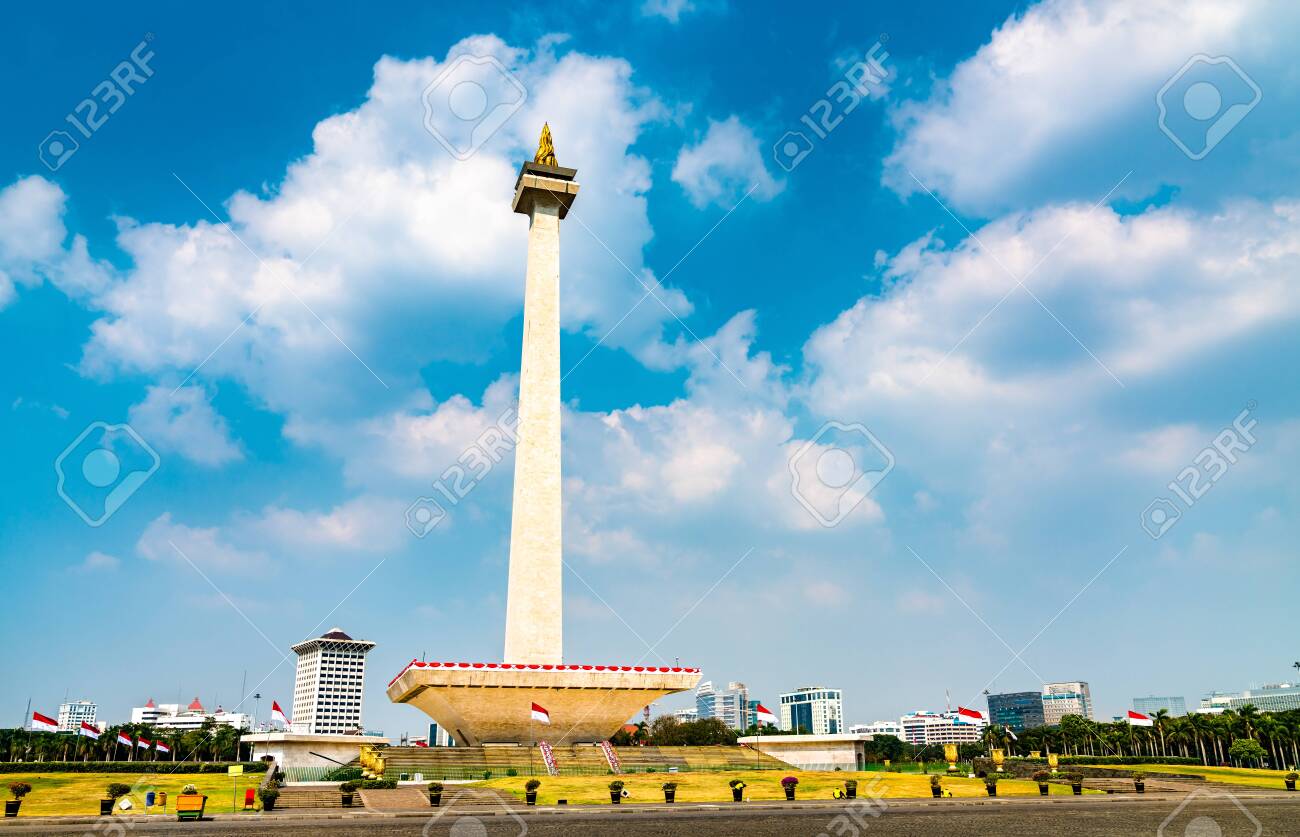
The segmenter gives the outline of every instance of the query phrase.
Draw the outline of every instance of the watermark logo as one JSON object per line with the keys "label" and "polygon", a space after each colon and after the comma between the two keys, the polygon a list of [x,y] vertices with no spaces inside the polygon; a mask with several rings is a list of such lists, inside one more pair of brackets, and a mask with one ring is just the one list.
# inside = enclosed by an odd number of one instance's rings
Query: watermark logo
{"label": "watermark logo", "polygon": [[451,61],[423,91],[424,127],[455,159],[466,161],[493,136],[526,102],[528,94],[523,84],[494,56],[461,55]]}
{"label": "watermark logo", "polygon": [[98,421],[89,425],[55,459],[54,468],[58,476],[57,493],[91,527],[102,526],[160,467],[160,458],[151,446],[128,424],[113,425]]}
{"label": "watermark logo", "polygon": [[1182,469],[1167,487],[1182,504],[1167,496],[1155,498],[1143,511],[1140,517],[1141,526],[1151,538],[1157,540],[1170,530],[1183,515],[1185,509],[1190,509],[1239,461],[1238,454],[1248,452],[1257,442],[1254,430],[1258,422],[1251,415],[1257,404],[1253,400],[1234,419],[1230,426],[1221,430],[1210,444],[1193,457],[1192,463]]}
{"label": "watermark logo", "polygon": [[1226,835],[1247,835],[1258,837],[1263,833],[1262,823],[1231,793],[1196,790],[1188,794],[1157,829],[1157,837],[1222,837]]}
{"label": "watermark logo", "polygon": [[[826,92],[824,97],[814,102],[800,118],[801,125],[820,141],[825,140],[865,99],[883,94],[885,80],[888,74],[884,62],[890,57],[881,44],[888,37],[882,35],[881,40],[874,44],[863,59],[850,64],[843,74]],[[774,161],[786,172],[792,172],[814,149],[814,143],[801,128],[787,131],[774,145],[772,151]]]}
{"label": "watermark logo", "polygon": [[791,494],[823,527],[830,528],[836,526],[866,498],[894,467],[895,459],[891,451],[866,427],[858,423],[847,424],[832,420],[827,422],[789,459],[788,464],[792,479]]}
{"label": "watermark logo", "polygon": [[884,797],[883,782],[878,776],[864,783],[860,791],[863,797],[848,802],[843,811],[830,820],[825,830],[818,833],[817,837],[857,837],[867,831],[871,820],[878,818],[888,811],[889,806]]}
{"label": "watermark logo", "polygon": [[[421,832],[422,837],[485,837],[490,833],[494,835],[516,835],[522,837],[528,833],[528,825],[519,814],[499,797],[489,793],[475,793],[473,813],[455,811],[454,806],[440,807],[425,824]],[[490,821],[492,829],[487,829]]]}
{"label": "watermark logo", "polygon": [[1256,82],[1229,56],[1193,55],[1156,93],[1159,129],[1191,160],[1202,160],[1262,101],[1262,91]]}
{"label": "watermark logo", "polygon": [[154,35],[149,34],[132,49],[128,60],[122,61],[100,82],[91,90],[91,94],[80,102],[65,116],[65,120],[81,138],[80,142],[72,132],[61,129],[52,130],[37,146],[38,157],[50,172],[56,172],[65,165],[79,149],[82,142],[91,138],[155,72],[149,65],[155,55],[149,47]]}

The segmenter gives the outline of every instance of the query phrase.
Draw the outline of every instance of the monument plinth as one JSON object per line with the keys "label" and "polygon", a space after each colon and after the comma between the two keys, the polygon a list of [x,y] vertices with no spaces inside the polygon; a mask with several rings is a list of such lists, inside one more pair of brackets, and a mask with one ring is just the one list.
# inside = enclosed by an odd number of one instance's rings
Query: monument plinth
{"label": "monument plinth", "polygon": [[[524,300],[524,331],[520,375],[517,438],[503,663],[429,663],[413,661],[389,684],[388,695],[393,702],[411,703],[428,714],[461,744],[524,743],[545,739],[556,745],[605,740],[642,707],[665,695],[692,688],[701,676],[697,668],[563,664],[562,547],[559,230],[579,191],[575,170],[557,165],[548,125],[544,127],[535,159],[523,164],[516,182],[512,210],[530,217]],[[548,727],[532,720],[531,703],[545,707],[551,720]]]}

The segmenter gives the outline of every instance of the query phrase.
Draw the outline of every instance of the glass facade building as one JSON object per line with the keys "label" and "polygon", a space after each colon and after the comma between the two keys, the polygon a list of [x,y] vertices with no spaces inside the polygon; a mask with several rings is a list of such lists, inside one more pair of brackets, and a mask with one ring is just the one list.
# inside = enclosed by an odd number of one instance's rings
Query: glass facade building
{"label": "glass facade building", "polygon": [[1042,694],[1036,691],[987,695],[990,723],[1019,731],[1045,726],[1044,702]]}
{"label": "glass facade building", "polygon": [[842,692],[837,689],[815,686],[802,688],[780,696],[780,729],[788,731],[802,731],[815,735],[838,734],[844,730],[842,715]]}

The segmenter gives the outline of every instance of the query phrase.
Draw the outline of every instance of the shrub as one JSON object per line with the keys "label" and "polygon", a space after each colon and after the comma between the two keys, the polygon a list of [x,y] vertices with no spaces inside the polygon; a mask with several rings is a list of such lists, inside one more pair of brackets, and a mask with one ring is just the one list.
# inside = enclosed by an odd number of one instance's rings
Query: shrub
{"label": "shrub", "polygon": [[677,783],[669,781],[662,784],[661,788],[665,791],[674,791],[677,787]]}
{"label": "shrub", "polygon": [[1140,771],[1133,771],[1131,776],[1134,782],[1143,782],[1145,778],[1145,774]]}
{"label": "shrub", "polygon": [[1285,778],[1290,780],[1295,781],[1300,778],[1300,773],[1293,771],[1288,773],[1287,773]]}
{"label": "shrub", "polygon": [[1083,774],[1079,773],[1072,773],[1067,775],[1072,784],[1081,784],[1084,778]]}
{"label": "shrub", "polygon": [[[198,795],[198,788],[193,784],[189,783],[182,788],[181,795]],[[127,789],[129,793],[129,787]]]}
{"label": "shrub", "polygon": [[440,782],[432,782],[428,784],[428,791],[435,794],[440,793],[444,790],[444,785]]}
{"label": "shrub", "polygon": [[515,777],[518,775],[518,771],[514,768],[508,768],[506,772],[506,777]]}
{"label": "shrub", "polygon": [[610,782],[608,786],[610,791],[620,792],[624,789],[624,782],[620,780],[616,780],[611,782]]}
{"label": "shrub", "polygon": [[645,772],[649,774],[656,773],[656,769],[652,767],[645,768]]}
{"label": "shrub", "polygon": [[987,787],[994,788],[996,787],[999,780],[996,775],[989,775],[984,778],[984,782]]}
{"label": "shrub", "polygon": [[931,787],[936,788],[941,787],[941,781],[940,776],[936,775],[930,775],[930,783]]}
{"label": "shrub", "polygon": [[23,782],[14,782],[9,785],[9,789],[15,800],[20,800],[32,791],[32,787],[29,783]]}
{"label": "shrub", "polygon": [[397,780],[393,779],[369,779],[361,781],[360,789],[395,789],[397,786]]}
{"label": "shrub", "polygon": [[540,780],[534,778],[528,780],[525,784],[525,789],[530,792],[535,791],[539,788],[541,784]]}
{"label": "shrub", "polygon": [[1040,771],[1033,773],[1032,778],[1036,783],[1043,784],[1048,783],[1051,778],[1051,773],[1047,771]]}
{"label": "shrub", "polygon": [[265,787],[258,790],[258,796],[262,803],[264,808],[269,804],[273,805],[280,795],[280,791],[274,787]]}
{"label": "shrub", "polygon": [[788,787],[796,786],[799,782],[797,778],[793,776],[786,776],[781,779],[780,782],[783,786]]}
{"label": "shrub", "polygon": [[728,786],[733,789],[742,789],[746,787],[746,784],[742,781],[738,779],[733,779],[728,782]]}
{"label": "shrub", "polygon": [[359,789],[359,783],[356,781],[346,781],[340,784],[339,789],[343,794],[353,794]]}
{"label": "shrub", "polygon": [[486,781],[491,779],[492,774],[490,770],[484,770],[482,776],[483,780]]}
{"label": "shrub", "polygon": [[851,780],[845,780],[844,783],[845,788],[849,790],[856,790],[858,784],[857,780],[849,779]]}
{"label": "shrub", "polygon": [[[131,786],[123,783],[110,783],[106,789],[106,796],[114,802],[130,793]],[[191,784],[185,787],[193,787]]]}
{"label": "shrub", "polygon": [[360,780],[362,777],[362,770],[358,767],[340,767],[330,771],[323,776],[322,781],[331,782],[343,782],[353,780]]}

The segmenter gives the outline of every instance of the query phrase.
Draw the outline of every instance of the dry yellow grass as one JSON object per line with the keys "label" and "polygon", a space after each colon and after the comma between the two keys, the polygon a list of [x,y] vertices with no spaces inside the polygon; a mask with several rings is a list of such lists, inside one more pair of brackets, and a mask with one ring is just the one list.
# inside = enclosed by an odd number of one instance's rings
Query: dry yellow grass
{"label": "dry yellow grass", "polygon": [[[231,813],[232,809],[232,777],[217,773],[189,774],[159,772],[146,774],[112,773],[87,773],[5,774],[1,777],[6,799],[8,785],[17,781],[32,784],[33,790],[23,801],[19,816],[82,815],[99,815],[99,799],[105,798],[105,789],[111,783],[119,782],[134,787],[135,791],[130,795],[133,805],[130,815],[144,815],[145,793],[150,790],[168,792],[168,814],[174,812],[174,799],[186,784],[193,783],[201,793],[209,796],[206,813]],[[237,809],[242,811],[245,789],[258,787],[264,774],[258,773],[235,777]],[[149,810],[153,814],[163,814],[161,807],[156,806]]]}

